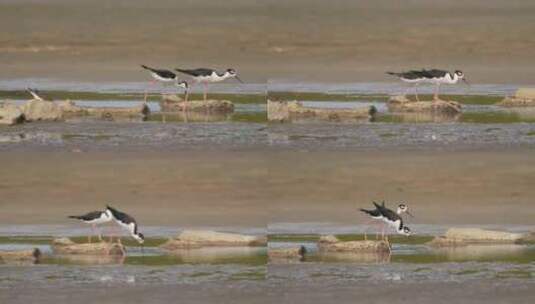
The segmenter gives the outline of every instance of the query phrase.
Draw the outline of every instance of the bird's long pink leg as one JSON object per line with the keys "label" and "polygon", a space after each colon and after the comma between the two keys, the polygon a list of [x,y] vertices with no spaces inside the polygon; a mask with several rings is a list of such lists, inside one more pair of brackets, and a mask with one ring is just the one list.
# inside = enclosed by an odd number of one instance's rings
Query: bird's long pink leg
{"label": "bird's long pink leg", "polygon": [[88,242],[91,243],[92,236],[95,232],[95,224],[91,224],[91,233],[88,237]]}
{"label": "bird's long pink leg", "polygon": [[204,101],[206,101],[207,97],[207,82],[203,82],[204,86]]}
{"label": "bird's long pink leg", "polygon": [[367,240],[367,232],[369,229],[369,227],[370,223],[374,220],[370,220],[366,221],[364,225],[367,226],[364,231],[364,239]]}
{"label": "bird's long pink leg", "polygon": [[434,98],[435,102],[437,100],[439,100],[438,96],[440,85],[441,84],[437,84],[435,91]]}

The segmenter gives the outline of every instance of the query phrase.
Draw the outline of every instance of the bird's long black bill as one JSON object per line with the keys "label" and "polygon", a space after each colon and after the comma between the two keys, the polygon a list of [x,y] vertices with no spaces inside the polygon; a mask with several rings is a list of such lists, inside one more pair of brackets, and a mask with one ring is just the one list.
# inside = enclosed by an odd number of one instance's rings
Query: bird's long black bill
{"label": "bird's long black bill", "polygon": [[405,212],[410,216],[413,217],[415,216],[408,211]]}
{"label": "bird's long black bill", "polygon": [[237,76],[235,76],[236,80],[237,80],[241,83],[245,83]]}
{"label": "bird's long black bill", "polygon": [[464,78],[462,79],[465,84],[469,86],[470,86],[470,83]]}

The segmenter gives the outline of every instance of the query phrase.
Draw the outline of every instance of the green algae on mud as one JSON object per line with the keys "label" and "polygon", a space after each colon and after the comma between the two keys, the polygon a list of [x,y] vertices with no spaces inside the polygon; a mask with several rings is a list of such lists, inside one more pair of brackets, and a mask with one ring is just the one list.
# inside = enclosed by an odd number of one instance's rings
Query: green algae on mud
{"label": "green algae on mud", "polygon": [[478,112],[462,113],[460,118],[460,122],[469,123],[478,123],[482,124],[489,123],[535,123],[535,118],[525,117],[516,113],[504,111],[491,111],[487,112]]}
{"label": "green algae on mud", "polygon": [[[319,241],[320,235],[316,234],[272,234],[268,236],[268,242],[315,242]],[[409,237],[397,235],[390,235],[389,238],[390,242],[396,244],[419,245],[424,244],[432,240],[434,236],[411,236]],[[341,241],[353,241],[364,240],[364,234],[339,234],[335,236]],[[375,239],[375,235],[369,234],[367,238],[371,240]]]}
{"label": "green algae on mud", "polygon": [[203,117],[202,112],[193,113],[187,120],[185,114],[181,112],[180,114],[172,113],[151,113],[148,117],[147,121],[177,123],[181,123],[185,122],[192,123],[201,122],[199,123],[210,122],[216,122],[225,121],[236,122],[259,123],[263,123],[267,122],[267,116],[266,112],[249,112],[241,113],[237,112],[229,114],[205,114]]}
{"label": "green algae on mud", "polygon": [[[277,100],[320,101],[327,102],[331,101],[342,102],[354,102],[363,101],[368,102],[372,101],[377,102],[387,102],[390,97],[388,94],[354,94],[305,92],[268,92],[268,99]],[[441,95],[441,99],[448,100],[453,100],[465,105],[493,105],[503,100],[504,96],[482,95]],[[418,96],[420,100],[432,100],[434,95],[423,94]],[[408,100],[416,101],[415,95],[407,95]]]}
{"label": "green algae on mud", "polygon": [[49,245],[53,239],[53,237],[51,236],[0,236],[0,244],[20,244],[41,245]]}
{"label": "green algae on mud", "polygon": [[[532,118],[521,115],[517,113],[505,111],[487,111],[483,112],[469,112],[461,113],[458,118],[456,117],[451,117],[451,119],[446,121],[465,123],[484,124],[498,124],[521,123],[535,123],[535,117]],[[378,115],[376,116],[373,122],[380,123],[425,123],[431,121],[432,115],[429,115],[429,121],[425,120],[416,120],[411,116],[400,114],[392,114],[391,113]],[[492,129],[488,129],[487,132],[493,131]]]}
{"label": "green algae on mud", "polygon": [[[51,245],[55,237],[51,236],[0,236],[0,244],[18,244],[41,245]],[[165,238],[159,238],[155,237],[153,238],[146,238],[144,243],[145,247],[157,247],[164,243],[169,239]],[[139,244],[134,240],[128,237],[122,237],[121,240],[122,243],[127,246],[139,246]],[[74,242],[79,244],[88,242],[88,236],[74,236],[69,238]],[[92,240],[94,242],[98,242],[98,237],[93,235]],[[107,240],[107,237],[104,237],[104,240]]]}
{"label": "green algae on mud", "polygon": [[[92,92],[86,91],[80,92],[70,91],[42,90],[40,92],[40,96],[48,100],[80,100],[103,101],[115,100],[122,101],[143,101],[145,97],[144,93],[112,93]],[[221,93],[209,93],[208,98],[222,100],[229,100],[235,103],[244,104],[266,104],[266,96],[262,94],[243,94]],[[28,92],[24,90],[0,90],[0,99],[9,99],[26,100],[31,98]],[[147,101],[154,101],[159,102],[162,98],[160,94],[147,94]],[[204,95],[197,93],[193,93],[188,95],[190,100],[198,99],[202,99]],[[178,93],[179,97],[184,94]]]}
{"label": "green algae on mud", "polygon": [[385,102],[388,100],[389,96],[385,94],[342,94],[310,92],[268,92],[268,99],[273,100],[284,100],[288,101],[293,100],[304,101],[302,100],[311,101],[332,101],[341,102],[364,101],[380,101]]}

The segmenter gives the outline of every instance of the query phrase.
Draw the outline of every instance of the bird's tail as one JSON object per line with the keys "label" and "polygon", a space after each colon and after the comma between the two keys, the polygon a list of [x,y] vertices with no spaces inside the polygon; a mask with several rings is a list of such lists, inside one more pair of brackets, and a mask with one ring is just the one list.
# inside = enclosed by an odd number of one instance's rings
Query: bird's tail
{"label": "bird's tail", "polygon": [[145,65],[141,65],[141,67],[147,70],[151,71],[155,70],[154,69]]}
{"label": "bird's tail", "polygon": [[115,215],[116,214],[118,213],[118,210],[108,205],[106,205],[106,209],[109,210],[110,210],[111,213]]}
{"label": "bird's tail", "polygon": [[388,71],[387,70],[386,74],[395,76],[399,76],[402,74],[400,73],[394,72]]}
{"label": "bird's tail", "polygon": [[364,213],[365,213],[369,215],[371,215],[372,211],[370,210],[360,208],[359,210]]}
{"label": "bird's tail", "polygon": [[74,216],[70,215],[72,216],[68,216],[68,218],[75,219],[81,219],[81,216]]}

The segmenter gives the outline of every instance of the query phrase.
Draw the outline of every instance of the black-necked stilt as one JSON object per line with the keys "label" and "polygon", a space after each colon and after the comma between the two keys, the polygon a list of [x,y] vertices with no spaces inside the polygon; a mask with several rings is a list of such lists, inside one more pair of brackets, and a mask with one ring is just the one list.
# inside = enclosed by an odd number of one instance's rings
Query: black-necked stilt
{"label": "black-necked stilt", "polygon": [[[423,83],[428,83],[436,85],[434,96],[434,100],[439,100],[438,94],[439,94],[440,85],[445,84],[456,84],[461,80],[468,84],[468,83],[463,72],[459,70],[457,70],[453,73],[444,70],[434,69],[428,70],[422,69],[424,70],[413,70],[406,72],[402,72],[398,73],[394,72],[387,72],[387,74],[396,76],[402,81],[407,83],[414,84],[415,94],[417,100],[419,100],[417,91],[416,90],[416,86]],[[407,93],[408,89],[405,93]]]}
{"label": "black-necked stilt", "polygon": [[[382,214],[379,210],[380,209],[374,208],[376,209],[371,210],[360,208],[359,210],[364,213],[370,216],[371,218],[371,220],[365,223],[367,224],[364,225],[369,225],[371,222],[375,220],[375,221],[382,220],[383,215]],[[368,228],[366,228],[366,229],[364,232],[364,237],[366,241],[367,239],[367,232]],[[377,239],[378,237],[378,233],[377,231],[376,238]],[[383,207],[384,205],[384,200],[382,203]]]}
{"label": "black-necked stilt", "polygon": [[[361,211],[366,214],[370,216],[371,220],[367,222],[366,221],[366,225],[370,224],[371,221],[376,220],[383,220],[384,217],[380,210],[376,207],[376,208],[372,210],[364,209],[358,209]],[[413,215],[408,211],[408,207],[405,203],[400,203],[397,208],[396,212],[399,216],[403,213],[407,213],[408,214],[412,217]],[[367,239],[367,230],[366,228],[364,235],[365,239]],[[385,201],[381,202],[381,206],[386,208],[385,205]],[[384,227],[382,227],[383,233],[384,235]],[[377,202],[373,202],[374,205]]]}
{"label": "black-necked stilt", "polygon": [[149,71],[153,79],[152,83],[159,82],[164,84],[169,83],[174,83],[174,85],[180,88],[186,89],[187,91],[188,86],[187,82],[183,81],[179,81],[177,75],[173,72],[169,70],[163,69],[157,69],[149,67],[145,65],[141,65],[141,67]]}
{"label": "black-necked stilt", "polygon": [[381,220],[383,221],[391,227],[394,228],[397,233],[403,235],[410,236],[411,232],[409,228],[404,225],[402,217],[396,212],[382,205],[380,205],[374,202],[376,209],[378,209],[382,216]]}
{"label": "black-necked stilt", "polygon": [[[67,216],[70,218],[79,220],[84,223],[90,225],[91,225],[92,231],[94,233],[97,225],[100,225],[111,221],[112,219],[112,214],[107,210],[105,211],[96,211],[90,212],[86,214],[78,216]],[[100,232],[100,230],[98,235],[100,240],[102,241],[102,236]],[[88,236],[88,242],[91,242],[91,236],[92,235]]]}
{"label": "black-necked stilt", "polygon": [[[108,205],[106,210],[111,213],[112,217],[117,224],[130,233],[131,237],[133,237],[138,243],[143,244],[144,240],[144,235],[138,231],[138,225],[135,219],[131,216],[112,207]],[[120,243],[120,238],[118,238],[118,242]]]}
{"label": "black-necked stilt", "polygon": [[188,75],[193,78],[195,82],[199,83],[203,83],[204,87],[204,100],[206,100],[207,92],[207,83],[213,83],[220,82],[230,78],[236,78],[240,83],[244,82],[238,77],[237,72],[233,69],[228,69],[224,72],[221,73],[215,70],[206,68],[188,69],[184,69],[176,68],[175,70],[184,74]]}
{"label": "black-necked stilt", "polygon": [[31,94],[33,98],[37,100],[44,101],[44,99],[40,96],[38,95],[38,91],[34,89],[28,88],[27,87],[27,91]]}

